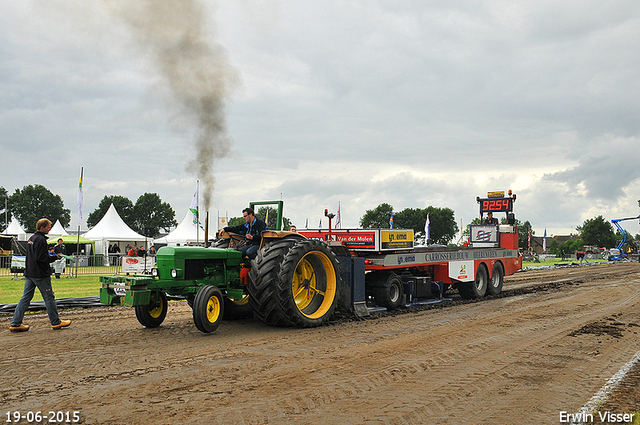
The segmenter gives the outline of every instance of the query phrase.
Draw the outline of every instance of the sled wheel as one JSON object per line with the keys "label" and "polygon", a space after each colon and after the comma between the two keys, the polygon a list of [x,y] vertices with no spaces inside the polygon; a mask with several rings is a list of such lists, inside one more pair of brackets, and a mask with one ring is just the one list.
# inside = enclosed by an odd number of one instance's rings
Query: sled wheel
{"label": "sled wheel", "polygon": [[492,276],[490,280],[488,281],[487,294],[492,295],[497,295],[501,293],[503,287],[504,279],[504,269],[501,263],[497,262],[494,266]]}
{"label": "sled wheel", "polygon": [[487,268],[482,264],[477,267],[476,276],[475,281],[471,282],[462,282],[458,283],[458,290],[460,294],[463,299],[475,299],[482,298],[485,294],[487,290],[488,282]]}
{"label": "sled wheel", "polygon": [[223,296],[220,290],[216,286],[208,285],[201,288],[196,295],[193,306],[193,318],[197,329],[205,333],[210,333],[215,331],[219,326],[224,314],[224,305]]}
{"label": "sled wheel", "polygon": [[396,273],[391,273],[386,281],[383,285],[374,287],[374,298],[377,305],[388,308],[386,310],[392,310],[401,306],[404,296],[404,287],[401,279]]}
{"label": "sled wheel", "polygon": [[333,314],[336,306],[338,289],[341,281],[338,262],[334,254],[325,243],[315,240],[307,240],[297,243],[287,254],[283,262],[278,287],[278,305],[295,327],[312,327],[321,325],[327,322]]}
{"label": "sled wheel", "polygon": [[152,292],[150,298],[149,304],[135,307],[136,316],[140,324],[149,328],[154,328],[159,326],[164,320],[166,316],[168,308],[167,296],[162,292]]}

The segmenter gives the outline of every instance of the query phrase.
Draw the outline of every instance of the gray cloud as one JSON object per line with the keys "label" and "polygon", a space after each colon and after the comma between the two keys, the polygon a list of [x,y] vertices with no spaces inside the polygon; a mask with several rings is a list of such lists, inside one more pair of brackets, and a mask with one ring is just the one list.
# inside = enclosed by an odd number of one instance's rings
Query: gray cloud
{"label": "gray cloud", "polygon": [[[465,223],[477,215],[475,197],[489,190],[515,190],[518,194],[516,216],[539,226],[568,232],[587,218],[602,214],[609,218],[637,215],[637,153],[639,102],[640,3],[629,1],[580,3],[491,1],[487,2],[292,2],[250,0],[218,4],[190,2],[198,24],[188,28],[200,38],[190,49],[207,46],[198,60],[210,73],[193,86],[177,86],[192,95],[206,85],[220,68],[213,58],[221,58],[241,75],[242,88],[224,92],[227,127],[223,137],[225,157],[204,161],[215,168],[216,188],[211,198],[212,208],[235,215],[251,200],[283,197],[287,213],[298,223],[341,201],[345,221],[354,227],[365,210],[386,201],[396,207],[450,206]],[[199,118],[185,119],[184,110],[194,104],[191,96],[178,101],[155,66],[162,49],[170,47],[175,22],[152,18],[151,14],[134,13],[128,22],[150,19],[151,33],[135,33],[107,7],[136,10],[151,3],[53,1],[46,4],[0,0],[0,152],[12,166],[0,184],[11,192],[28,184],[42,183],[64,198],[72,212],[80,165],[85,167],[85,210],[91,211],[106,194],[121,194],[135,200],[143,192],[156,192],[182,215],[190,203],[197,173],[189,164],[196,155],[193,143],[202,132]],[[42,152],[48,160],[43,168],[23,171],[34,158],[33,152]]]}

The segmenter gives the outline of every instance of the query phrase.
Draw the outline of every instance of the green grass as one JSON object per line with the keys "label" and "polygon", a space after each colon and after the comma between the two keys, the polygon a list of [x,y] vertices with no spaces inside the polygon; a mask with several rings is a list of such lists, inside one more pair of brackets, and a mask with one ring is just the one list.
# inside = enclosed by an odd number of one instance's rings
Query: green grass
{"label": "green grass", "polygon": [[[61,277],[59,280],[52,276],[52,284],[56,299],[76,297],[98,296],[100,287],[99,275],[79,275],[78,278]],[[24,287],[24,279],[13,280],[11,276],[2,276],[0,279],[0,304],[12,304],[18,302],[23,293]],[[33,301],[41,301],[42,299],[40,292],[36,289]]]}

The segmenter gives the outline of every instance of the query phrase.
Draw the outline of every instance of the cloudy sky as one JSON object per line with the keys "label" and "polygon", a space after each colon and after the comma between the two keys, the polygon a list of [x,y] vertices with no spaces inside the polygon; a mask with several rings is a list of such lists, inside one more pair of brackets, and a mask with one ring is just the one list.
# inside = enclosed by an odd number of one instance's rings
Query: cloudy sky
{"label": "cloudy sky", "polygon": [[[85,217],[105,195],[123,195],[134,201],[145,192],[155,192],[175,209],[179,221],[188,210],[198,177],[210,198],[210,214],[236,216],[250,200],[285,200],[285,215],[301,228],[307,219],[315,227],[326,207],[335,212],[340,202],[343,227],[356,227],[364,212],[386,201],[399,211],[405,208],[450,207],[465,225],[479,214],[475,198],[489,191],[512,189],[517,195],[516,218],[530,221],[536,234],[568,234],[585,220],[602,214],[607,220],[640,215],[640,3],[636,1],[376,1],[187,0],[126,2],[117,0],[0,0],[0,153],[3,169],[0,185],[12,192],[27,185],[41,184],[62,197],[72,216],[71,228],[78,226],[76,196],[80,167],[84,167]],[[640,234],[638,221],[630,221],[624,228]]]}

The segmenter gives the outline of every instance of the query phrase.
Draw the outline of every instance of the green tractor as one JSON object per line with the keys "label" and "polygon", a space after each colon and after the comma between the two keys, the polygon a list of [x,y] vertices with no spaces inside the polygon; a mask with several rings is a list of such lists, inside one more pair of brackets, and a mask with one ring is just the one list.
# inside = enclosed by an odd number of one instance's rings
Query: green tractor
{"label": "green tractor", "polygon": [[137,320],[144,326],[151,328],[160,326],[166,317],[168,306],[167,295],[184,297],[193,310],[193,320],[198,330],[207,333],[214,332],[219,326],[222,319],[242,318],[253,315],[269,325],[282,326],[309,327],[320,326],[330,319],[336,307],[339,292],[343,285],[337,258],[328,245],[320,241],[307,239],[298,233],[277,231],[265,231],[262,235],[261,247],[253,261],[243,258],[237,249],[244,239],[241,235],[229,235],[214,248],[196,247],[161,247],[157,253],[157,264],[150,274],[126,276],[101,276],[100,298],[102,303],[111,305],[116,303],[135,308]]}

